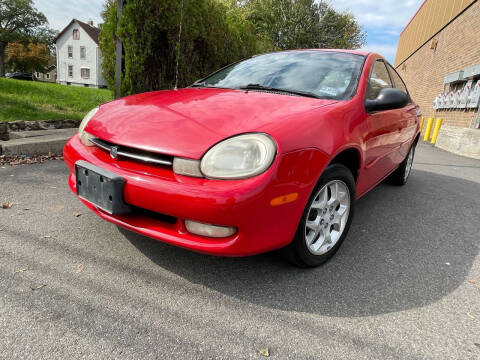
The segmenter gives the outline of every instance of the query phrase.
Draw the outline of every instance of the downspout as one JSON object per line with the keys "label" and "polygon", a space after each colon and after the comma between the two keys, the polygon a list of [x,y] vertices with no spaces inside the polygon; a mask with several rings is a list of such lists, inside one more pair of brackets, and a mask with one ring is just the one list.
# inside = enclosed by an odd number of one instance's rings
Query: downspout
{"label": "downspout", "polygon": [[59,83],[59,72],[60,70],[59,65],[59,61],[58,48],[56,42],[55,45],[56,61],[56,76],[55,83]]}

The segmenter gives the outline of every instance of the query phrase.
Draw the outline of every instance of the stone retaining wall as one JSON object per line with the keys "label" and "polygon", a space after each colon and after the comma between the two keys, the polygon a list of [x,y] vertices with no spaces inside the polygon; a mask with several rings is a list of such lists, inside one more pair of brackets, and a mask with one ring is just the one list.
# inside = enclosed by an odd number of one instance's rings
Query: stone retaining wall
{"label": "stone retaining wall", "polygon": [[0,122],[0,140],[6,141],[10,139],[9,132],[12,131],[20,131],[41,130],[58,129],[71,128],[75,128],[79,126],[81,120],[65,120],[43,121],[29,121],[17,120],[19,121],[5,122]]}

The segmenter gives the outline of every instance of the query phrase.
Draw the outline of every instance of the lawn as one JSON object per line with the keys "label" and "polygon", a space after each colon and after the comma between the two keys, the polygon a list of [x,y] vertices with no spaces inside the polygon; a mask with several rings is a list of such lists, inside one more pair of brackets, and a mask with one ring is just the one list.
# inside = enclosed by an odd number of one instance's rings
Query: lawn
{"label": "lawn", "polygon": [[51,83],[16,80],[0,78],[0,121],[27,120],[45,120],[82,119],[87,112],[99,104],[109,101],[113,98],[109,90],[69,86]]}

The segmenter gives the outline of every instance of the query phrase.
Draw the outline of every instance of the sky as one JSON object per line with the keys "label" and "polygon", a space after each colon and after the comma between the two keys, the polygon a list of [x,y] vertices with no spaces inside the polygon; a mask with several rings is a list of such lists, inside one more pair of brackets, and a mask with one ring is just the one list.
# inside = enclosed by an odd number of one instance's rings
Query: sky
{"label": "sky", "polygon": [[[367,33],[367,43],[363,49],[376,52],[382,55],[393,64],[395,57],[399,34],[422,4],[423,0],[329,0],[330,4],[337,10],[352,12]],[[74,17],[85,22],[91,18],[96,25],[101,22],[100,12],[103,8],[104,0],[34,0],[35,6],[46,15],[52,28],[62,30]]]}

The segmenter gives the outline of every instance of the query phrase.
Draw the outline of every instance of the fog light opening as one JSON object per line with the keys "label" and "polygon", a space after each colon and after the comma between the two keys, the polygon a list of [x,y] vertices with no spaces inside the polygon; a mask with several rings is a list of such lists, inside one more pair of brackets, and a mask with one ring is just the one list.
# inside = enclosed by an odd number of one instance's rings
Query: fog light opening
{"label": "fog light opening", "polygon": [[207,237],[220,238],[225,238],[234,235],[237,231],[235,227],[227,227],[208,224],[194,221],[190,220],[185,220],[185,226],[188,232],[193,234]]}

